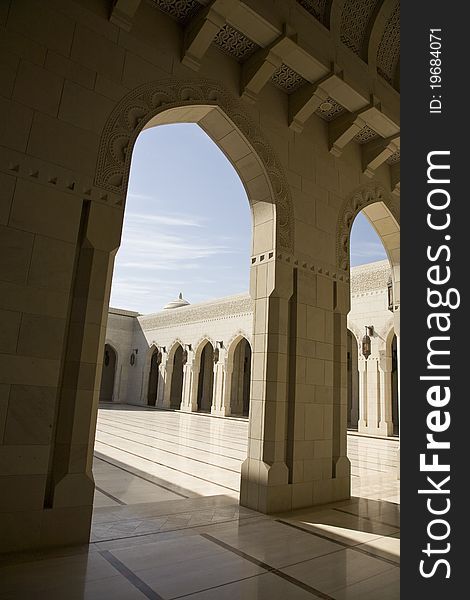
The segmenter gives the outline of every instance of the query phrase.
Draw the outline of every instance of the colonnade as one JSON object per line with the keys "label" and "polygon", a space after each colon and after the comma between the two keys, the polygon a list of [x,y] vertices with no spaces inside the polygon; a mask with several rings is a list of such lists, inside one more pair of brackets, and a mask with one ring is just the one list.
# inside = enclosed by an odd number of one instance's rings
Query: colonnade
{"label": "colonnade", "polygon": [[[140,402],[146,405],[169,409],[180,409],[185,412],[205,412],[220,416],[236,415],[248,417],[249,409],[252,352],[250,344],[244,336],[238,336],[226,349],[221,342],[213,343],[207,339],[202,340],[195,349],[177,342],[168,350],[153,344],[149,349],[144,367],[142,388]],[[106,344],[100,396],[101,401],[109,401],[135,403],[136,399],[127,397],[126,390],[120,388],[116,380],[120,367],[118,355],[110,344]]]}

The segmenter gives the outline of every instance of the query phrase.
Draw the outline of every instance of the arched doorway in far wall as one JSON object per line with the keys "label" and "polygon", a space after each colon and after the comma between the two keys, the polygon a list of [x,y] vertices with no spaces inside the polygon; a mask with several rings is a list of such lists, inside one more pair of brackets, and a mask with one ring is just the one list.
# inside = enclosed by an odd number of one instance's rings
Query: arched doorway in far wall
{"label": "arched doorway in far wall", "polygon": [[100,395],[99,402],[112,402],[114,394],[115,374],[116,371],[117,357],[116,351],[109,344],[105,344],[100,391]]}
{"label": "arched doorway in far wall", "polygon": [[183,377],[183,354],[184,352],[182,346],[178,344],[173,356],[172,365],[172,369],[170,387],[170,408],[179,409],[181,404],[182,399]]}
{"label": "arched doorway in far wall", "polygon": [[213,395],[214,367],[214,352],[212,344],[207,341],[204,346],[200,355],[197,397],[197,410],[201,412],[211,412]]}
{"label": "arched doorway in far wall", "polygon": [[347,411],[348,419],[348,428],[357,430],[358,426],[359,412],[359,383],[358,360],[358,347],[356,338],[348,328],[347,335],[347,365],[348,387],[348,407]]}
{"label": "arched doorway in far wall", "polygon": [[252,353],[250,344],[246,338],[241,338],[234,349],[233,358],[233,368],[231,384],[230,409],[230,413],[234,415],[238,415],[249,416],[250,393],[251,373],[251,365]]}
{"label": "arched doorway in far wall", "polygon": [[398,372],[399,367],[398,363],[397,342],[396,335],[393,335],[391,347],[392,364],[391,379],[391,385],[392,389],[391,393],[392,409],[393,435],[399,436],[399,409]]}
{"label": "arched doorway in far wall", "polygon": [[161,363],[161,353],[157,347],[153,351],[151,358],[150,365],[149,381],[148,386],[147,402],[149,406],[155,406],[157,402],[159,381],[160,377],[159,372],[159,367]]}

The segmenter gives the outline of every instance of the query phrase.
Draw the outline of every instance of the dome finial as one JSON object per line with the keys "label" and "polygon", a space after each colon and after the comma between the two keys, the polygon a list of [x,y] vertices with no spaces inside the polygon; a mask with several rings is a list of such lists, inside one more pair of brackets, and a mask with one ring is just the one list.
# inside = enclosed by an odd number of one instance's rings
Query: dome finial
{"label": "dome finial", "polygon": [[180,308],[186,306],[190,304],[188,301],[183,298],[183,296],[182,292],[180,292],[178,297],[175,301],[170,302],[163,307],[163,309],[173,309]]}

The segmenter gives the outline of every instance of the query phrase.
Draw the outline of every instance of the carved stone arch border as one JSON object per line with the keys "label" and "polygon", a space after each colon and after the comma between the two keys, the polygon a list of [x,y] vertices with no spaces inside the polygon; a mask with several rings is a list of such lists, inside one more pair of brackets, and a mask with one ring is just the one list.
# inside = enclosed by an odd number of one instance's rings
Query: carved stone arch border
{"label": "carved stone arch border", "polygon": [[215,341],[210,337],[204,334],[198,341],[194,346],[193,361],[198,364],[200,360],[202,353],[203,348],[205,347],[206,343],[209,343],[212,347],[214,351],[216,347]]}
{"label": "carved stone arch border", "polygon": [[[120,199],[119,203],[123,204],[128,184],[130,166],[133,147],[138,135],[152,118],[170,109],[186,107],[210,107],[219,108],[243,136],[253,152],[261,161],[270,190],[271,199],[276,208],[276,228],[279,247],[292,251],[294,246],[294,225],[293,206],[288,182],[278,158],[259,128],[244,111],[242,104],[219,83],[212,80],[187,80],[165,79],[146,83],[133,90],[120,100],[110,115],[101,135],[95,179],[95,184],[101,188],[119,195]],[[237,170],[245,186],[242,174]],[[250,198],[250,190],[246,190]]]}
{"label": "carved stone arch border", "polygon": [[234,354],[237,347],[239,343],[242,339],[245,339],[249,345],[251,350],[253,351],[252,344],[249,334],[246,331],[238,330],[230,339],[226,345],[226,362],[227,366],[233,359]]}
{"label": "carved stone arch border", "polygon": [[360,332],[358,328],[355,324],[352,324],[348,323],[347,328],[347,330],[351,333],[355,340],[358,345],[359,345],[361,340],[361,336]]}
{"label": "carved stone arch border", "polygon": [[181,339],[179,338],[175,338],[168,347],[167,354],[167,362],[169,362],[174,356],[177,350],[177,347],[180,346],[184,352],[185,346],[185,345]]}
{"label": "carved stone arch border", "polygon": [[339,216],[337,226],[337,247],[336,251],[337,267],[344,271],[349,271],[349,243],[351,228],[354,220],[358,213],[365,208],[375,203],[382,202],[396,222],[399,228],[400,220],[400,211],[398,199],[390,194],[380,183],[374,183],[362,186],[350,194],[343,203]]}
{"label": "carved stone arch border", "polygon": [[[156,340],[153,339],[150,343],[146,351],[142,367],[141,380],[141,402],[147,405],[148,395],[148,391],[150,376],[151,364],[154,353],[159,350],[159,345]],[[160,371],[160,365],[159,368]]]}

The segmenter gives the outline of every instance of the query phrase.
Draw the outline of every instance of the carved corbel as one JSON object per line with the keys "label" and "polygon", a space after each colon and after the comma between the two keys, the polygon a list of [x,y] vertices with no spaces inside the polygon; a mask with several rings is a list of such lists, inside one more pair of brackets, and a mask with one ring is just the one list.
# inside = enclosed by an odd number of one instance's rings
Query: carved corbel
{"label": "carved corbel", "polygon": [[195,16],[193,20],[189,22],[185,29],[182,57],[182,63],[192,69],[198,71],[201,65],[202,60],[213,40],[222,27],[226,24],[228,15],[239,4],[239,0],[213,0],[211,4]]}
{"label": "carved corbel", "polygon": [[343,73],[339,72],[331,71],[327,76],[312,84],[305,85],[289,96],[289,127],[297,133],[301,133],[307,120],[311,117],[320,106],[330,95],[326,88],[331,88],[335,83],[341,79]]}
{"label": "carved corbel", "polygon": [[373,140],[362,146],[362,161],[363,173],[372,179],[377,168],[387,161],[392,155],[400,149],[400,140],[399,136],[395,136],[385,139],[381,138]]}

